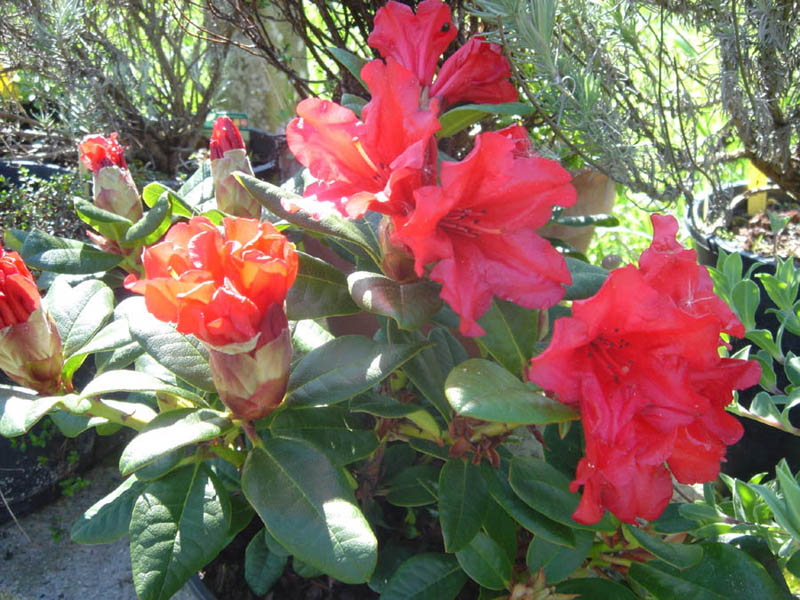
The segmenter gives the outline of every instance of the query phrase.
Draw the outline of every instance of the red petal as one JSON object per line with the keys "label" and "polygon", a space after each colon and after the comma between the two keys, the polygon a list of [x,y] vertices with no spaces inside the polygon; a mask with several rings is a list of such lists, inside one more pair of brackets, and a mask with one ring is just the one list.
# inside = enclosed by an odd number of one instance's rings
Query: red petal
{"label": "red petal", "polygon": [[222,158],[227,151],[234,149],[245,149],[245,145],[241,135],[238,129],[232,120],[226,116],[221,116],[216,118],[213,124],[212,133],[210,141],[210,154],[211,160]]}
{"label": "red petal", "polygon": [[89,171],[96,173],[103,167],[114,165],[127,170],[123,149],[117,139],[117,133],[113,132],[107,137],[100,135],[92,135],[84,137],[79,144],[80,159]]}

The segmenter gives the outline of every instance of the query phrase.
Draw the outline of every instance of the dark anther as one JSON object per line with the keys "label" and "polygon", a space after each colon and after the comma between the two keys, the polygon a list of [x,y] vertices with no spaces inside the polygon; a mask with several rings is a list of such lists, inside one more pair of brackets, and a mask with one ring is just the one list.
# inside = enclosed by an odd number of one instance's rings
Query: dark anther
{"label": "dark anther", "polygon": [[443,33],[447,33],[450,29],[451,23],[449,22],[442,24],[441,32]]}

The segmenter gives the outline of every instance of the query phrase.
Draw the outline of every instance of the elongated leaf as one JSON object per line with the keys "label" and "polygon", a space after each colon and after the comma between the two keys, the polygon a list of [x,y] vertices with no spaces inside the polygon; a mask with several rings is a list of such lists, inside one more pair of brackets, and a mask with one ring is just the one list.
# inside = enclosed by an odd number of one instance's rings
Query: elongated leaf
{"label": "elongated leaf", "polygon": [[122,255],[103,252],[81,242],[51,236],[39,230],[34,230],[27,235],[20,253],[29,267],[34,267],[41,270],[67,274],[86,274],[106,271],[114,267],[122,261]]}
{"label": "elongated leaf", "polygon": [[572,277],[572,284],[567,286],[564,299],[571,300],[576,300],[588,298],[596,294],[608,276],[608,271],[602,268],[571,257],[566,257],[566,261]]}
{"label": "elongated leaf", "polygon": [[122,241],[124,246],[143,245],[151,245],[158,241],[170,226],[172,212],[169,194],[162,194],[158,201],[144,214],[142,218],[130,227],[126,232]]}
{"label": "elongated leaf", "polygon": [[112,240],[119,240],[123,237],[125,232],[132,224],[128,219],[106,210],[100,208],[91,203],[79,198],[74,198],[73,201],[76,212],[80,219],[88,224],[105,237]]}
{"label": "elongated leaf", "polygon": [[452,458],[446,462],[439,475],[439,516],[446,551],[450,553],[457,552],[465,548],[472,540],[481,528],[489,500],[489,494],[479,468],[464,459]]}
{"label": "elongated leaf", "polygon": [[9,228],[3,230],[3,244],[6,249],[12,251],[20,252],[29,233],[30,232],[13,228]]}
{"label": "elongated leaf", "polygon": [[270,429],[275,436],[284,438],[301,440],[309,442],[324,452],[336,466],[344,466],[369,455],[378,447],[378,440],[374,431],[369,428],[363,415],[354,415],[340,405],[310,409],[287,410],[280,413],[270,425]]}
{"label": "elongated leaf", "polygon": [[586,525],[575,522],[571,515],[577,508],[579,499],[577,494],[569,492],[569,479],[552,466],[539,459],[531,457],[517,457],[512,460],[509,475],[509,482],[515,493],[531,507],[557,522],[579,529],[594,529],[604,531],[616,530],[615,526],[607,515],[599,522],[593,525]]}
{"label": "elongated leaf", "polygon": [[73,525],[71,531],[71,536],[74,541],[81,544],[100,544],[109,543],[127,535],[129,531],[131,516],[135,502],[147,486],[147,482],[138,480],[135,476],[131,476],[110,493],[90,507]]}
{"label": "elongated leaf", "polygon": [[443,554],[419,554],[406,560],[389,580],[381,595],[381,600],[451,600],[456,597],[466,581],[467,577],[460,567],[455,556]]}
{"label": "elongated leaf", "polygon": [[510,372],[519,374],[527,370],[530,360],[534,353],[534,349],[539,336],[539,311],[524,308],[509,302],[495,299],[489,309],[480,319],[479,323],[486,333],[481,338],[476,338],[476,342]]}
{"label": "elongated leaf", "polygon": [[7,437],[16,437],[27,432],[43,417],[49,412],[57,408],[71,409],[80,412],[85,412],[88,408],[88,403],[77,403],[77,395],[73,395],[41,397],[33,391],[23,387],[2,385],[0,389],[0,435]]}
{"label": "elongated leaf", "polygon": [[335,404],[361,393],[377,384],[426,346],[422,344],[380,344],[359,336],[343,336],[311,351],[297,365],[290,376],[288,402],[293,405],[320,406]]}
{"label": "elongated leaf", "polygon": [[439,474],[439,468],[430,464],[422,464],[409,467],[386,481],[388,492],[386,498],[388,502],[397,506],[410,507],[427,505],[436,502]]}
{"label": "elongated leaf", "polygon": [[703,557],[703,553],[702,549],[699,545],[677,544],[665,542],[658,538],[650,535],[637,527],[631,526],[625,526],[641,545],[646,549],[664,562],[677,568],[682,569],[693,566],[699,563]]}
{"label": "elongated leaf", "polygon": [[367,236],[355,223],[337,215],[331,215],[318,220],[303,211],[291,213],[282,206],[282,199],[292,200],[300,197],[288,191],[243,173],[237,172],[235,176],[254,198],[271,212],[277,216],[304,229],[333,237],[356,244],[365,250],[377,262],[380,255],[380,249],[372,236]]}
{"label": "elongated leaf", "polygon": [[731,299],[735,310],[746,330],[755,329],[755,314],[760,301],[760,292],[756,283],[749,279],[745,279],[736,283],[731,292]]}
{"label": "elongated leaf", "polygon": [[67,359],[88,342],[100,329],[112,313],[114,300],[112,289],[99,280],[84,281],[73,288],[63,277],[56,277],[45,299],[49,311],[55,322],[62,340],[64,354]]}
{"label": "elongated leaf", "polygon": [[526,557],[526,562],[530,571],[535,573],[542,569],[545,575],[545,580],[549,583],[556,583],[570,576],[575,570],[579,568],[587,557],[592,546],[594,536],[590,531],[575,531],[576,543],[576,548],[569,548],[551,543],[539,536],[535,536],[529,545]]}
{"label": "elongated leaf", "polygon": [[287,562],[287,557],[273,554],[267,548],[264,538],[264,528],[252,538],[245,551],[245,578],[252,591],[257,595],[263,595],[267,593],[282,575]]}
{"label": "elongated leaf", "polygon": [[347,288],[347,281],[343,273],[325,261],[299,251],[299,271],[295,282],[288,292],[286,302],[288,318],[294,320],[308,319],[353,314],[359,312],[359,308],[353,302]]}
{"label": "elongated leaf", "polygon": [[337,47],[327,47],[327,49],[336,59],[340,63],[359,81],[364,89],[368,91],[368,89],[360,74],[363,67],[368,61],[345,49]]}
{"label": "elongated leaf", "polygon": [[474,580],[484,587],[493,590],[500,590],[506,588],[509,584],[511,579],[512,563],[500,546],[491,538],[483,533],[478,533],[464,549],[456,553],[456,557],[461,568]]}
{"label": "elongated leaf", "polygon": [[442,302],[439,296],[439,287],[429,280],[422,280],[414,283],[402,284],[382,275],[370,272],[354,272],[347,277],[347,282],[352,298],[358,306],[369,312],[386,316],[395,320],[401,329],[414,330],[425,324],[441,308]]}
{"label": "elongated leaf", "polygon": [[529,105],[518,102],[510,102],[499,104],[466,104],[449,110],[440,116],[441,129],[436,134],[436,138],[448,137],[485,118],[492,115],[526,115],[531,113],[533,109]]}
{"label": "elongated leaf", "polygon": [[208,364],[208,350],[193,336],[188,336],[176,331],[173,326],[155,319],[145,308],[144,298],[132,298],[127,300],[125,316],[127,318],[131,337],[135,340],[161,365],[185,381],[204,391],[215,391]]}
{"label": "elongated leaf", "polygon": [[458,414],[493,422],[525,424],[545,424],[577,419],[578,415],[564,404],[538,393],[528,384],[523,383],[498,364],[482,359],[469,359],[456,367],[448,376],[445,385],[445,394],[450,404]]}
{"label": "elongated leaf", "polygon": [[619,220],[615,216],[607,214],[589,214],[591,215],[570,216],[562,215],[552,221],[554,224],[572,227],[584,227],[588,226],[611,227],[619,226]]}
{"label": "elongated leaf", "polygon": [[800,488],[784,457],[776,466],[776,473],[787,510],[786,514],[792,525],[794,530],[800,530]]}
{"label": "elongated leaf", "polygon": [[377,562],[377,540],[360,510],[342,472],[331,464],[325,455],[307,444],[292,440],[273,438],[251,451],[244,466],[242,476],[242,490],[276,540],[297,558],[345,583],[360,583],[368,580]]}
{"label": "elongated leaf", "polygon": [[695,600],[730,600],[734,598],[758,598],[758,600],[785,600],[786,596],[781,592],[762,565],[743,552],[730,545],[717,543],[703,543],[702,547],[704,556],[702,562],[690,568],[680,570],[660,561],[632,564],[628,577],[660,600],[684,600],[688,598]]}
{"label": "elongated leaf", "polygon": [[534,510],[513,491],[503,472],[486,464],[481,464],[481,470],[489,492],[493,499],[523,527],[529,531],[555,544],[571,548],[576,548],[576,535],[570,527],[557,522]]}
{"label": "elongated leaf", "polygon": [[205,404],[204,400],[199,396],[181,387],[171,385],[149,374],[135,371],[122,370],[118,371],[108,371],[98,376],[89,383],[80,394],[80,398],[89,398],[119,392],[139,393],[146,392],[156,392],[187,400],[201,406]]}
{"label": "elongated leaf", "polygon": [[161,479],[149,483],[134,505],[130,525],[131,562],[135,590],[140,600],[166,600],[176,593],[190,577],[214,558],[225,545],[231,520],[231,506],[227,493],[219,480],[202,463],[182,468]]}
{"label": "elongated leaf", "polygon": [[126,446],[120,458],[120,470],[123,475],[127,475],[170,452],[187,445],[212,439],[223,435],[234,426],[225,414],[209,409],[178,409],[161,414],[152,421]]}

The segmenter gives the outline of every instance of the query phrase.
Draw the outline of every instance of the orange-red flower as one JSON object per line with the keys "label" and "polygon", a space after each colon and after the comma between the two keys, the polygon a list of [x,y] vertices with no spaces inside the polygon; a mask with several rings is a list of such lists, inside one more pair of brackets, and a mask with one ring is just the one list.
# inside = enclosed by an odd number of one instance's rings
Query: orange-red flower
{"label": "orange-red flower", "polygon": [[196,336],[203,341],[216,347],[243,344],[249,348],[260,346],[270,341],[274,334],[268,314],[273,305],[282,306],[287,292],[297,275],[298,261],[294,246],[270,224],[242,218],[225,218],[222,232],[205,217],[194,217],[189,222],[173,225],[162,242],[143,250],[143,263],[147,278],[140,280],[131,274],[125,281],[126,288],[144,295],[148,310],[158,319],[175,323],[178,331]]}
{"label": "orange-red flower", "polygon": [[607,508],[624,522],[634,522],[637,517],[652,520],[659,516],[672,496],[670,471],[681,484],[714,480],[727,445],[734,443],[743,435],[740,423],[725,411],[734,390],[757,384],[761,373],[757,363],[719,357],[720,332],[741,336],[741,325],[731,311],[714,293],[707,270],[697,265],[694,251],[685,250],[675,241],[676,219],[653,215],[654,243],[641,257],[639,268],[630,265],[613,271],[595,297],[573,303],[573,316],[555,321],[552,340],[546,351],[532,359],[529,380],[552,392],[561,401],[579,408],[586,443],[585,456],[579,463],[572,490],[583,486],[583,496],[573,518],[582,523],[598,522]]}
{"label": "orange-red flower", "polygon": [[116,166],[124,169],[128,169],[124,156],[124,150],[118,140],[118,134],[113,132],[107,137],[100,135],[89,135],[83,138],[79,145],[80,159],[89,171],[96,173],[101,169],[108,166]]}
{"label": "orange-red flower", "polygon": [[435,80],[436,68],[440,56],[455,37],[457,32],[451,18],[450,8],[439,0],[425,0],[418,5],[416,15],[410,7],[399,2],[391,1],[376,12],[374,28],[368,39],[368,44],[379,51],[382,57],[394,59],[412,72],[422,86],[429,89],[429,96],[440,98],[442,109],[457,102],[500,103],[515,101],[518,96],[516,89],[508,80],[510,67],[499,46],[487,42],[480,36],[471,39],[444,62]]}
{"label": "orange-red flower", "polygon": [[546,241],[533,231],[549,220],[554,205],[568,207],[576,201],[576,192],[570,183],[571,177],[557,162],[532,155],[525,129],[516,125],[499,132],[487,132],[477,136],[474,149],[461,162],[441,162],[441,186],[425,186],[414,191],[415,207],[408,215],[395,217],[393,241],[408,248],[414,258],[417,275],[423,275],[428,264],[435,263],[428,276],[443,284],[441,295],[461,318],[460,331],[466,335],[481,335],[483,331],[476,321],[489,308],[493,295],[529,308],[548,308],[563,298],[564,286],[572,281],[563,257]]}
{"label": "orange-red flower", "polygon": [[45,394],[54,394],[60,390],[63,360],[61,339],[55,324],[50,316],[41,305],[41,298],[32,276],[18,253],[6,251],[0,246],[0,367],[15,382]]}
{"label": "orange-red flower", "polygon": [[210,162],[217,206],[221,211],[232,216],[259,219],[261,214],[261,206],[231,174],[237,170],[253,176],[253,171],[247,154],[244,142],[238,129],[231,119],[225,115],[214,120],[210,142]]}

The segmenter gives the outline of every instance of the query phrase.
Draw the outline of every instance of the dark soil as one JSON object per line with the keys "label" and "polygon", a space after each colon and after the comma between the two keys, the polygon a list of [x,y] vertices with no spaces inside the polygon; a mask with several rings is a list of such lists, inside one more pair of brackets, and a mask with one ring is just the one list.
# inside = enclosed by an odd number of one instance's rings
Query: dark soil
{"label": "dark soil", "polygon": [[[731,225],[732,241],[741,247],[757,255],[771,257],[776,255],[783,258],[800,257],[800,206],[789,202],[780,202],[771,198],[768,201],[767,211],[753,215],[747,215],[743,208],[735,212]],[[772,233],[770,218],[767,212],[772,213],[773,218],[789,219],[786,226],[776,234]]]}

